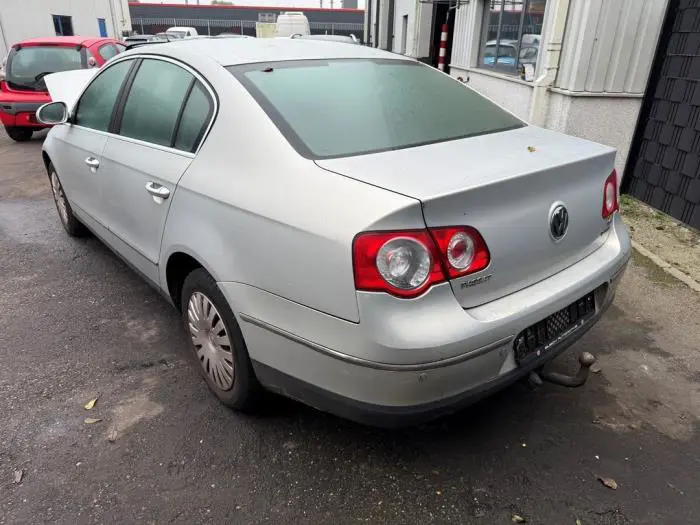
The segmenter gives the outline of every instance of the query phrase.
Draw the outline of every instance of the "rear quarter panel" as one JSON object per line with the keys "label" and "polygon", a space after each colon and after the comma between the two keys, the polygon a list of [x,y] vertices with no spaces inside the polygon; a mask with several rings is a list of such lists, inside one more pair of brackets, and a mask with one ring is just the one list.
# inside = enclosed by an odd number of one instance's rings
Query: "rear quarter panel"
{"label": "rear quarter panel", "polygon": [[[206,73],[219,95],[220,107],[214,126],[196,158],[181,180],[174,195],[164,234],[161,267],[164,271],[169,255],[178,251],[188,253],[200,261],[218,282],[236,282],[250,285],[323,312],[355,322],[359,320],[352,265],[352,242],[358,232],[371,229],[418,228],[424,225],[419,201],[325,171],[296,153],[249,94],[229,73],[219,66]],[[166,290],[165,272],[161,271],[162,284]]]}

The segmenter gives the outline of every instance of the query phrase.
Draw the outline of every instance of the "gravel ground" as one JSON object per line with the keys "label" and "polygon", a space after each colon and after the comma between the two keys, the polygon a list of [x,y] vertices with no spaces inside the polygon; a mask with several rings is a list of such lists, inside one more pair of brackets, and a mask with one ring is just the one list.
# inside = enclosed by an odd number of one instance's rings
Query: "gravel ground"
{"label": "gravel ground", "polygon": [[[26,144],[13,144],[0,132],[0,462],[0,524],[185,523],[393,523],[507,524],[516,513],[532,523],[561,524],[700,523],[700,361],[700,297],[637,255],[631,263],[611,312],[561,359],[560,366],[569,366],[574,352],[590,351],[598,355],[601,368],[583,388],[570,390],[548,384],[533,392],[519,384],[456,415],[415,428],[392,432],[363,427],[280,398],[271,398],[265,413],[255,417],[239,415],[218,404],[191,364],[176,312],[95,239],[70,240],[59,225],[39,156],[41,138]],[[606,488],[596,477],[614,478],[618,489]],[[82,405],[97,396],[97,405],[88,413]],[[102,420],[86,425],[86,416]]]}
{"label": "gravel ground", "polygon": [[624,196],[622,200],[622,209],[623,215],[631,230],[633,237],[638,243],[688,275],[696,281],[700,283],[700,233],[681,224],[664,214],[629,196]]}

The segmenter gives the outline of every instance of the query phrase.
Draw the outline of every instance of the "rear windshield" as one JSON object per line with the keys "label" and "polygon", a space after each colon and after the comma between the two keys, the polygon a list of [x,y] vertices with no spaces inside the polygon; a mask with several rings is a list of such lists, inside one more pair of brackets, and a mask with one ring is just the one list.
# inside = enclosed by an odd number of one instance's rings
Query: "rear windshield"
{"label": "rear windshield", "polygon": [[43,46],[30,46],[12,49],[8,57],[6,79],[11,88],[43,91],[47,90],[42,77],[51,73],[84,68],[84,55],[77,46]]}
{"label": "rear windshield", "polygon": [[428,66],[413,61],[352,59],[348,60],[316,60],[230,66],[229,70],[244,85],[299,153],[305,157],[317,159],[349,156],[404,148],[513,129],[524,125],[521,121],[465,86]]}

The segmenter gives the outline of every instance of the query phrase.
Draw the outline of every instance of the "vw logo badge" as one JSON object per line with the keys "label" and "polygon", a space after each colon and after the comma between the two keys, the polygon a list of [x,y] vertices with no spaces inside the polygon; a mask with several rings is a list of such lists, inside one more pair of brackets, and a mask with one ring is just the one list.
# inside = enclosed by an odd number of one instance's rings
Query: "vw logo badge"
{"label": "vw logo badge", "polygon": [[550,221],[550,234],[555,241],[561,240],[565,235],[568,229],[569,217],[568,211],[563,204],[556,204],[551,212]]}

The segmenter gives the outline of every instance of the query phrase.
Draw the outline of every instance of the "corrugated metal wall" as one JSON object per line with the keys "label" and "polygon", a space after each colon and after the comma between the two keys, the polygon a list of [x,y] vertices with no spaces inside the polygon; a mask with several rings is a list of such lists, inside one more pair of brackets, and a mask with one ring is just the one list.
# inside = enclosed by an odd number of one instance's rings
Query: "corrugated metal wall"
{"label": "corrugated metal wall", "polygon": [[561,89],[579,92],[602,93],[623,93],[640,94],[644,93],[657,39],[666,9],[667,0],[571,0],[564,43],[561,65],[556,84]]}

